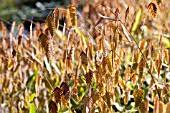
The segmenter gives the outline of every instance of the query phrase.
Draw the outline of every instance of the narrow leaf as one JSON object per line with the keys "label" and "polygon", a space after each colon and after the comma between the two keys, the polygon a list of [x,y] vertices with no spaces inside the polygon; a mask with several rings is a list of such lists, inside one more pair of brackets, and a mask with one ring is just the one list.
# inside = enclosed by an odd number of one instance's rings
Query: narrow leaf
{"label": "narrow leaf", "polygon": [[125,22],[126,22],[128,14],[129,14],[129,7],[127,7],[125,15]]}

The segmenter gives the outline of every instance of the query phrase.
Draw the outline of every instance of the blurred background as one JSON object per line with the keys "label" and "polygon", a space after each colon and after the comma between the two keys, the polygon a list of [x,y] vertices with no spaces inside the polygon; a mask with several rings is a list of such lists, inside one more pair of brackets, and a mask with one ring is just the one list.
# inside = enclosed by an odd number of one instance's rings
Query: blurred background
{"label": "blurred background", "polygon": [[[52,8],[59,7],[68,8],[66,7],[74,1],[72,0],[0,0],[0,20],[2,20],[9,30],[11,26],[13,21],[15,21],[17,26],[19,23],[23,23],[26,27],[29,27],[25,29],[29,30],[29,28],[31,20],[32,20],[35,22],[44,22],[46,18],[50,11],[52,11]],[[80,0],[73,0],[81,4],[79,5],[78,5],[77,9],[81,9],[83,6],[83,1],[85,2],[87,0],[83,0],[80,2]]]}
{"label": "blurred background", "polygon": [[46,18],[50,11],[52,11],[52,8],[59,7],[67,8],[68,5],[76,1],[76,4],[78,4],[77,9],[80,10],[82,9],[83,5],[87,0],[51,0],[0,0],[0,20],[2,20],[7,27],[8,28],[10,28],[13,21],[15,21],[18,26],[19,23],[23,23],[26,27],[29,27],[30,25],[30,21],[32,20],[35,22],[44,22]]}
{"label": "blurred background", "polygon": [[61,6],[66,8],[66,7],[74,1],[75,3],[75,1],[79,3],[80,3],[78,9],[79,9],[83,6],[83,2],[85,3],[86,0],[54,0],[0,0],[0,18],[3,19],[10,21],[17,20],[17,21],[23,19],[27,18],[28,19],[32,17],[33,15],[38,18],[39,17],[46,17],[48,10],[41,13],[42,12],[36,13],[36,12],[40,10],[45,10],[47,8],[53,8],[57,6]]}
{"label": "blurred background", "polygon": [[40,10],[45,10],[47,8],[53,8],[57,5],[68,6],[66,5],[70,4],[69,0],[0,0],[0,18],[2,18],[9,21],[25,19],[26,18],[28,19],[32,17],[34,13],[35,18],[36,17],[45,17],[48,13],[46,11],[42,13],[35,13]]}

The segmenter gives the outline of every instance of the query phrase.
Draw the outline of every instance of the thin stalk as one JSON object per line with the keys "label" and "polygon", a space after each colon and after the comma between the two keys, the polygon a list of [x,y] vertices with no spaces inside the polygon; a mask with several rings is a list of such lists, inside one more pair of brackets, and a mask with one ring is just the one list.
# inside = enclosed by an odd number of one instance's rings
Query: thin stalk
{"label": "thin stalk", "polygon": [[[130,33],[128,34],[132,36],[129,36],[133,39],[131,40],[134,40],[135,44],[139,50],[142,55],[142,56],[146,62],[147,67],[149,67],[148,62],[147,64],[147,60],[144,55],[142,51],[138,45],[137,41],[136,41],[132,35]],[[100,15],[101,16],[105,19],[107,19],[113,21],[118,21],[122,24],[124,25],[122,21],[120,20],[116,20],[112,18]],[[161,97],[158,90],[157,86],[155,84],[155,88],[157,92],[159,99],[161,98]],[[150,69],[148,69],[148,71],[152,78],[154,83],[155,83],[155,81]],[[128,30],[127,32],[129,32]]]}
{"label": "thin stalk", "polygon": [[[137,41],[132,37],[132,38],[134,41],[137,47],[142,55],[142,56],[146,62],[147,67],[149,67],[148,63],[147,64],[147,60],[142,51],[138,45]],[[154,77],[151,72],[150,67],[148,70],[148,71],[151,76],[154,83],[155,84],[155,80]],[[161,98],[161,97],[158,90],[157,86],[155,85],[155,88],[157,92],[159,99]]]}
{"label": "thin stalk", "polygon": [[47,77],[44,76],[46,80],[50,86],[53,91],[54,91],[54,88],[53,87],[47,78]]}

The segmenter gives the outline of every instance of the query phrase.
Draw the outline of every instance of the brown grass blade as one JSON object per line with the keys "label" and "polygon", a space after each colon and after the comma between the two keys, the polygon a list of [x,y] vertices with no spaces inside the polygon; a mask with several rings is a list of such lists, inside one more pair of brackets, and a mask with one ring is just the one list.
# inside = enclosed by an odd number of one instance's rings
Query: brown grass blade
{"label": "brown grass blade", "polygon": [[126,37],[129,42],[132,42],[132,36],[127,29],[123,23],[121,23],[121,26]]}
{"label": "brown grass blade", "polygon": [[129,7],[127,7],[125,15],[125,23],[126,23],[129,12]]}

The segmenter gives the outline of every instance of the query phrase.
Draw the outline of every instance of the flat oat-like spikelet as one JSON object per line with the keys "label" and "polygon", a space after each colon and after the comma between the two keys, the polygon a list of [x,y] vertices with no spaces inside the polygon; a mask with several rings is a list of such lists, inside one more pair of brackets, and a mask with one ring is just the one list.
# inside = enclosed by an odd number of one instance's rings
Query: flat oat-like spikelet
{"label": "flat oat-like spikelet", "polygon": [[103,43],[102,44],[103,48],[103,52],[104,56],[108,56],[109,52],[107,51],[110,51],[110,45],[108,41],[104,39],[102,39]]}
{"label": "flat oat-like spikelet", "polygon": [[164,52],[164,58],[166,63],[168,64],[169,60],[170,55],[169,57],[168,53],[168,49],[165,49]]}
{"label": "flat oat-like spikelet", "polygon": [[144,51],[146,46],[147,46],[147,42],[146,39],[142,39],[142,42],[141,40],[139,46],[142,51]]}
{"label": "flat oat-like spikelet", "polygon": [[117,70],[114,77],[114,83],[113,81],[115,87],[116,86],[117,86],[119,80],[120,70]]}
{"label": "flat oat-like spikelet", "polygon": [[54,30],[56,30],[57,32],[59,25],[59,9],[56,7],[54,10],[53,14],[54,18],[53,20],[54,26]]}
{"label": "flat oat-like spikelet", "polygon": [[67,101],[70,97],[70,93],[68,84],[66,82],[62,82],[60,86],[61,90],[62,88],[63,93],[62,93]]}
{"label": "flat oat-like spikelet", "polygon": [[71,5],[69,6],[68,7],[68,11],[70,16],[70,20],[73,27],[76,27],[77,25],[77,20],[76,7],[72,5]]}
{"label": "flat oat-like spikelet", "polygon": [[49,109],[51,113],[57,113],[58,112],[58,108],[55,102],[51,100],[49,104]]}
{"label": "flat oat-like spikelet", "polygon": [[50,32],[51,36],[53,36],[53,31],[54,27],[53,23],[52,18],[51,16],[48,16],[45,23],[46,23]]}
{"label": "flat oat-like spikelet", "polygon": [[155,19],[157,15],[157,8],[156,4],[155,4],[151,2],[148,6],[148,8],[151,14]]}
{"label": "flat oat-like spikelet", "polygon": [[139,106],[139,113],[147,113],[147,109],[146,102],[144,101],[142,101]]}
{"label": "flat oat-like spikelet", "polygon": [[132,71],[137,69],[139,60],[140,60],[140,52],[137,51],[137,52],[133,54],[132,61],[133,62],[131,68]]}
{"label": "flat oat-like spikelet", "polygon": [[20,36],[21,34],[21,37],[24,33],[24,25],[22,23],[18,25],[18,35]]}
{"label": "flat oat-like spikelet", "polygon": [[62,90],[58,87],[56,87],[53,92],[53,96],[56,102],[57,103],[61,101]]}
{"label": "flat oat-like spikelet", "polygon": [[85,74],[86,83],[89,84],[91,84],[93,76],[93,72],[89,69],[89,72]]}
{"label": "flat oat-like spikelet", "polygon": [[154,64],[155,70],[158,75],[158,79],[160,77],[160,73],[162,65],[162,56],[160,52],[157,57],[158,57],[154,62]]}
{"label": "flat oat-like spikelet", "polygon": [[51,56],[50,47],[49,43],[50,44],[49,40],[50,42],[50,39],[43,33],[41,33],[38,39],[38,41],[40,41],[42,47],[45,51],[45,53],[48,59],[49,60]]}
{"label": "flat oat-like spikelet", "polygon": [[149,68],[152,73],[153,70],[153,62],[151,58],[150,60],[150,64]]}
{"label": "flat oat-like spikelet", "polygon": [[84,65],[88,65],[88,61],[87,54],[82,51],[80,55],[81,57],[81,63]]}
{"label": "flat oat-like spikelet", "polygon": [[130,92],[131,91],[126,90],[128,91],[125,91],[124,104],[127,105],[129,100]]}
{"label": "flat oat-like spikelet", "polygon": [[133,94],[135,102],[135,107],[139,107],[142,102],[144,95],[144,91],[142,89],[138,89],[134,91]]}
{"label": "flat oat-like spikelet", "polygon": [[106,68],[107,65],[109,72],[112,72],[112,67],[111,63],[110,58],[106,56],[107,57],[104,57],[102,62],[103,66],[103,68]]}
{"label": "flat oat-like spikelet", "polygon": [[140,61],[138,66],[140,67],[138,67],[139,71],[139,75],[137,76],[140,78],[138,78],[140,82],[141,82],[144,70],[144,69],[146,66],[146,61],[142,58]]}

